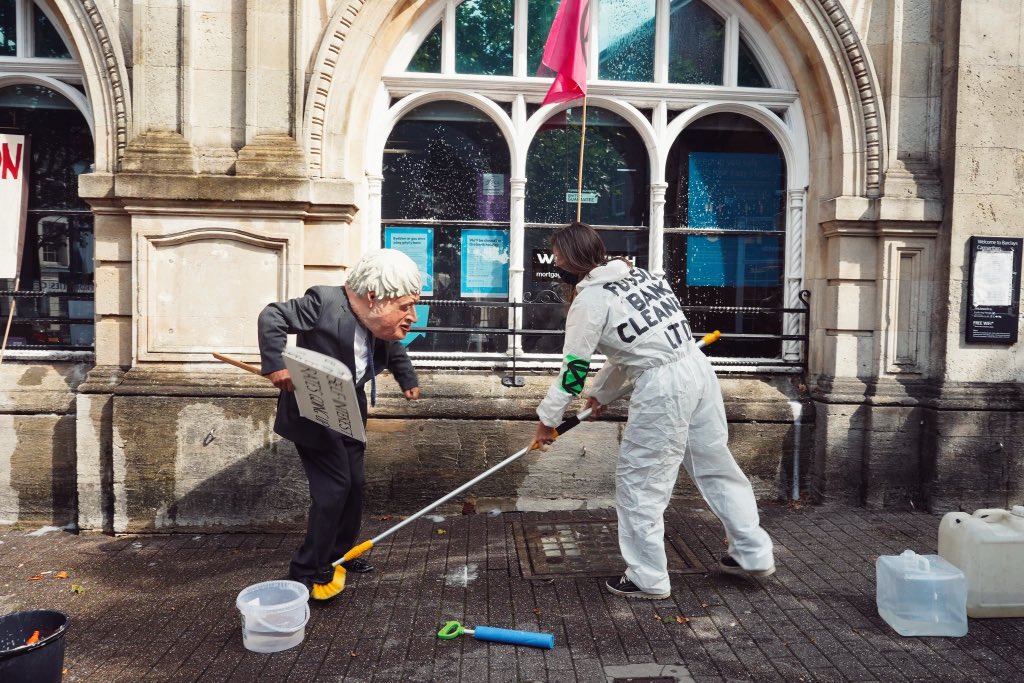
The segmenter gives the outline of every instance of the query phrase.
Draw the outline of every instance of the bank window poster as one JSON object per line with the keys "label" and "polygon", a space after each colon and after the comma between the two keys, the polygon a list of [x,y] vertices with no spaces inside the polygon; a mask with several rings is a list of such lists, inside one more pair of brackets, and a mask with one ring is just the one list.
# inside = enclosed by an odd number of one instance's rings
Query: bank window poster
{"label": "bank window poster", "polygon": [[509,294],[509,268],[510,256],[509,235],[507,230],[465,228],[461,234],[461,286],[460,295],[464,298],[507,298]]}
{"label": "bank window poster", "polygon": [[[688,217],[687,226],[692,229],[709,229],[767,231],[777,230],[776,217],[779,210],[779,198],[781,179],[781,158],[775,154],[715,152],[694,152],[689,155]],[[687,285],[696,286],[742,287],[747,286],[777,286],[781,278],[781,240],[775,236],[692,236],[687,238]]]}
{"label": "bank window poster", "polygon": [[434,229],[430,227],[423,227],[387,226],[384,232],[384,247],[401,251],[410,257],[418,267],[423,277],[423,287],[421,291],[421,297],[429,297],[433,295],[434,275]]}

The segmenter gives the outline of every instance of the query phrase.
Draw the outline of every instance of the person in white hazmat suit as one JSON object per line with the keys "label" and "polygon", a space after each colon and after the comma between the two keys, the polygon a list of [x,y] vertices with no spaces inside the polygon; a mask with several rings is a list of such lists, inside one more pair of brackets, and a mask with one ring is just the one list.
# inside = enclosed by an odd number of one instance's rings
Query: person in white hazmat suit
{"label": "person in white hazmat suit", "polygon": [[610,593],[636,598],[663,599],[671,596],[664,542],[664,515],[682,463],[707,503],[722,522],[728,537],[728,554],[719,560],[720,569],[725,573],[767,576],[774,572],[773,543],[761,526],[752,487],[730,452],[724,404],[719,383],[708,359],[694,344],[689,326],[679,302],[666,281],[618,259],[608,261],[599,233],[583,223],[573,223],[556,231],[551,241],[556,269],[570,289],[561,371],[537,409],[539,421],[532,447],[545,449],[556,437],[555,429],[571,401],[582,394],[592,356],[597,352],[607,357],[588,392],[586,405],[598,416],[629,381],[634,385],[616,469],[616,505],[620,551],[627,565],[624,575],[606,581]]}

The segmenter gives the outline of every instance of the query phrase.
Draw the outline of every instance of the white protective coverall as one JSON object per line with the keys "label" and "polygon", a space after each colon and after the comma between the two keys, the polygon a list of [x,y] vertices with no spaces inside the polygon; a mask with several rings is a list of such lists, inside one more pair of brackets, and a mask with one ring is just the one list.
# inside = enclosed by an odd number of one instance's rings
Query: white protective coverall
{"label": "white protective coverall", "polygon": [[761,527],[752,488],[727,447],[728,431],[720,385],[708,359],[695,345],[682,308],[666,281],[618,259],[596,268],[577,284],[577,295],[568,312],[561,370],[536,411],[542,423],[556,428],[572,399],[582,393],[591,357],[597,351],[608,358],[586,394],[605,405],[613,400],[626,380],[635,383],[616,470],[616,502],[620,550],[627,564],[626,578],[646,592],[658,593],[670,591],[664,543],[664,515],[682,462],[707,503],[726,527],[729,554],[746,570],[764,570],[774,565],[772,541]]}

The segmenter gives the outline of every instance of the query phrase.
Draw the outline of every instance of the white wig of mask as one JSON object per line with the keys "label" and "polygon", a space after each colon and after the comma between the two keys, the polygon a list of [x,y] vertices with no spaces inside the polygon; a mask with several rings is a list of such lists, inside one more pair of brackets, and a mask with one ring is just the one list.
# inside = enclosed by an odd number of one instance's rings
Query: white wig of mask
{"label": "white wig of mask", "polygon": [[348,274],[345,284],[348,289],[360,296],[365,296],[371,292],[381,299],[394,299],[409,295],[419,295],[422,287],[422,274],[413,260],[403,252],[393,249],[379,249],[366,253]]}

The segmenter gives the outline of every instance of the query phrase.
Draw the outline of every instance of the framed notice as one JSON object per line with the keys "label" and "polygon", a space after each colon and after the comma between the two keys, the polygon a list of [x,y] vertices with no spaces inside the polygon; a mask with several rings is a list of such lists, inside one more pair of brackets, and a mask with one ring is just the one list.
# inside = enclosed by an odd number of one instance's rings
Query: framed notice
{"label": "framed notice", "polygon": [[1005,344],[1017,343],[1021,277],[1022,249],[1024,238],[1004,237],[984,237],[972,236],[969,242],[969,270],[966,327],[966,341]]}
{"label": "framed notice", "polygon": [[481,298],[507,298],[509,293],[509,235],[507,231],[490,229],[463,229],[461,235],[461,296]]}
{"label": "framed notice", "polygon": [[408,255],[417,265],[423,276],[423,283],[421,293],[422,298],[433,296],[434,267],[434,232],[432,227],[403,227],[391,226],[384,229],[384,244],[385,248],[395,249]]}
{"label": "framed notice", "polygon": [[339,360],[312,350],[288,345],[282,356],[295,386],[295,396],[301,416],[364,443],[366,438],[351,372],[345,364]]}

